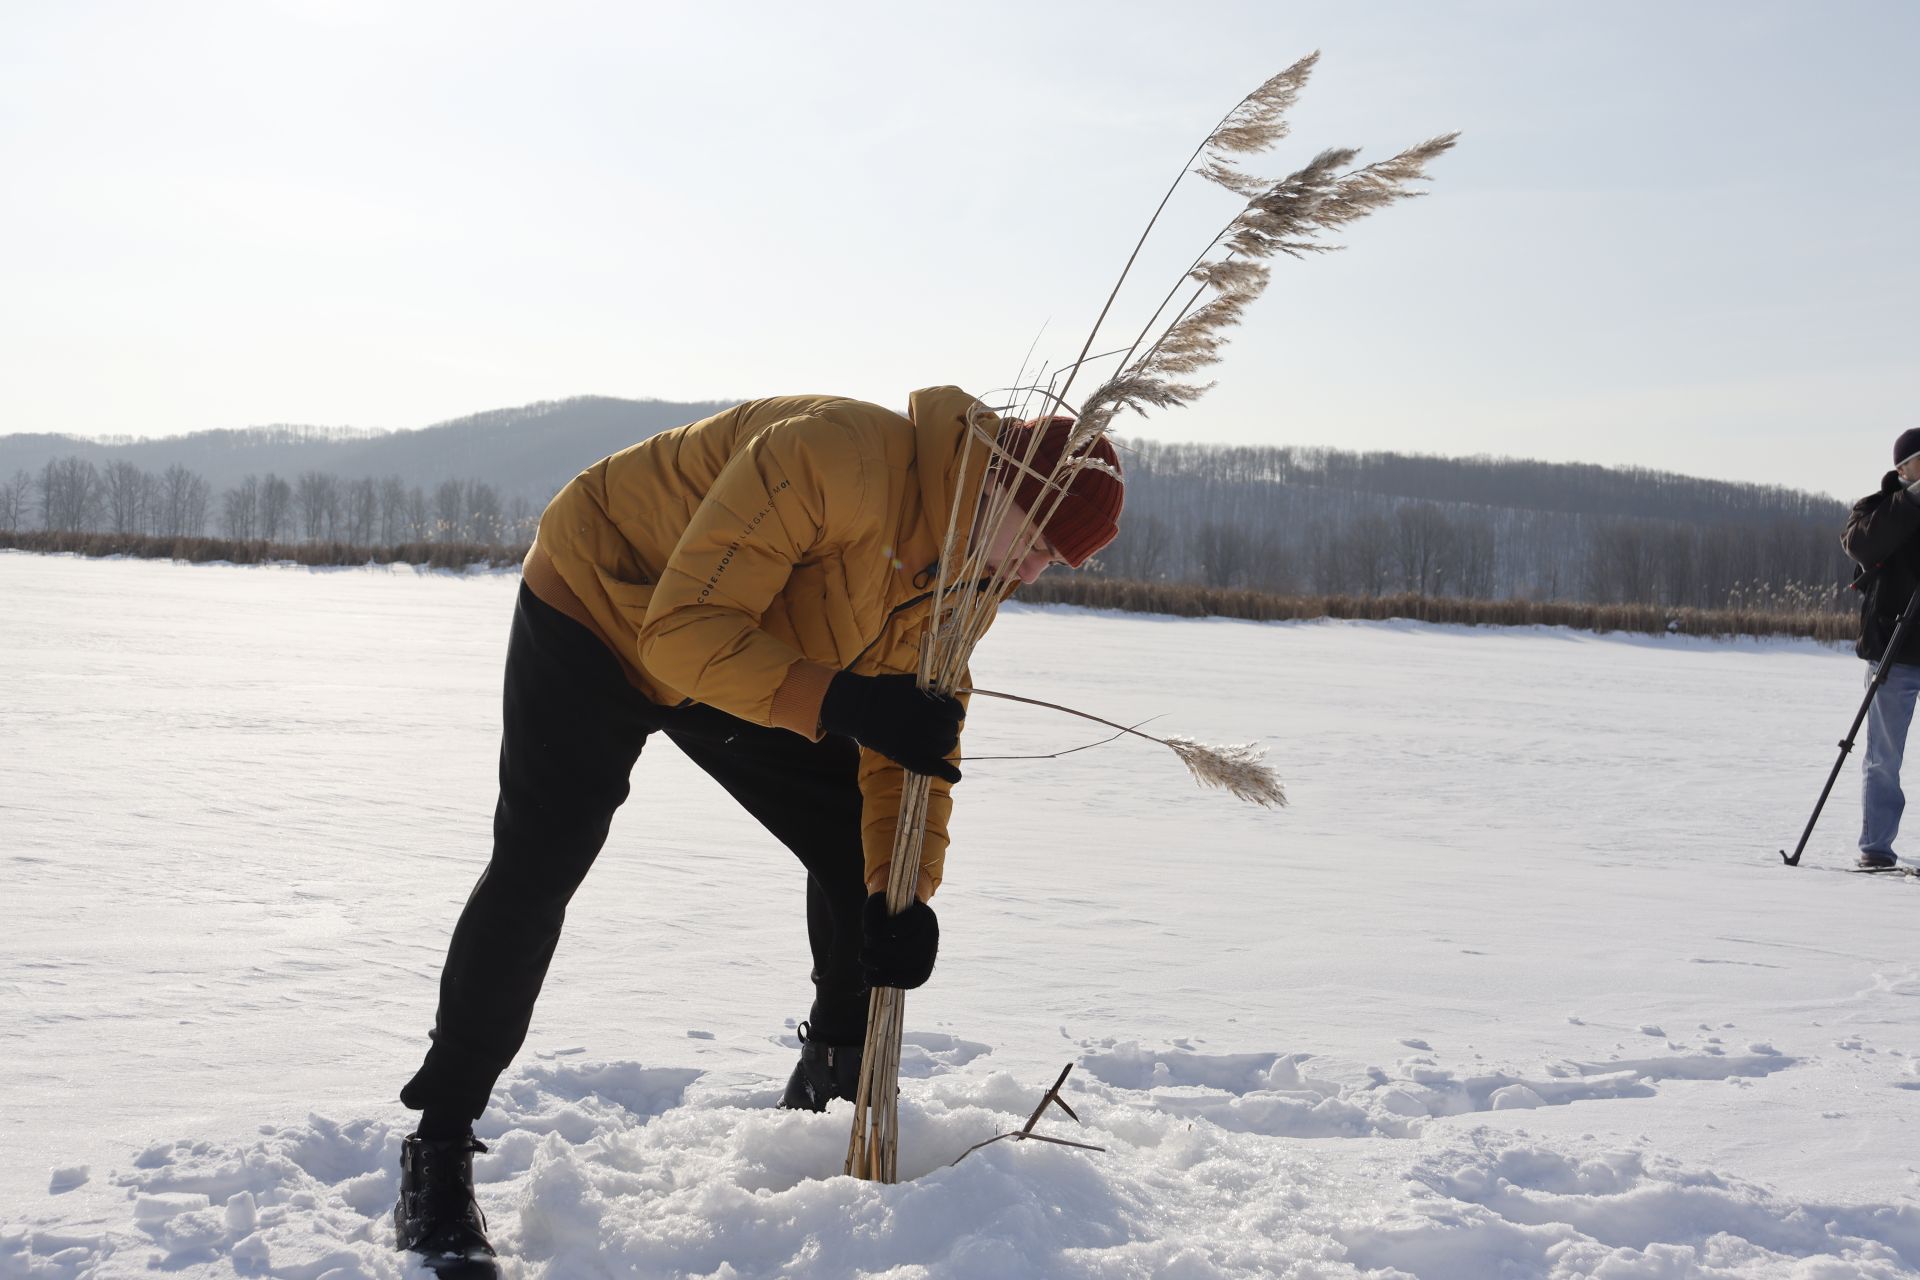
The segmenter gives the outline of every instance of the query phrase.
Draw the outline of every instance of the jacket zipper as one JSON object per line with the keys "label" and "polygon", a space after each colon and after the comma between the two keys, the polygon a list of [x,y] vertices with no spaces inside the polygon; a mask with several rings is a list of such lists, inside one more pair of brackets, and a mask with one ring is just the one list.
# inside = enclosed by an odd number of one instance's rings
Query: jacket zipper
{"label": "jacket zipper", "polygon": [[[911,598],[894,607],[883,621],[880,633],[851,660],[847,663],[845,670],[851,670],[885,635],[886,629],[899,614],[931,598],[936,593],[927,591]],[[983,585],[982,581],[977,581],[971,585],[974,590],[981,590]]]}

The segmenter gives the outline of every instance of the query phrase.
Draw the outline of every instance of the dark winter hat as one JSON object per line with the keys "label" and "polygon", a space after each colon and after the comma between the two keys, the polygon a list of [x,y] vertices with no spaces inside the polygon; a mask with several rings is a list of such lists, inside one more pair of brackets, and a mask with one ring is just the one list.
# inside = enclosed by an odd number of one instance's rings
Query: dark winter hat
{"label": "dark winter hat", "polygon": [[[1044,492],[1043,479],[1059,466],[1074,420],[1058,416],[1045,421],[1015,422],[1002,428],[999,438],[1000,449],[1015,461],[1026,459],[1029,446],[1035,449],[1026,465],[1034,474],[1022,475],[1015,498],[1026,511],[1037,514],[1053,508],[1044,528],[1045,537],[1072,567],[1078,568],[1115,537],[1124,497],[1124,482],[1117,453],[1103,435],[1080,447],[1079,454],[1086,459],[1072,474],[1065,493],[1052,508],[1056,494]],[[1042,432],[1037,447],[1031,442],[1035,430]]]}
{"label": "dark winter hat", "polygon": [[1896,465],[1917,453],[1920,453],[1920,428],[1911,428],[1899,434],[1894,447],[1894,461]]}

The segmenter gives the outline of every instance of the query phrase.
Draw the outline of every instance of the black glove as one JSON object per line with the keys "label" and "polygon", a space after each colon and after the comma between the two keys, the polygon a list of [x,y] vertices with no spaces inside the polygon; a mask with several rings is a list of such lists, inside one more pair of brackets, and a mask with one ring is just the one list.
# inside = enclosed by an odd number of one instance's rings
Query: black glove
{"label": "black glove", "polygon": [[841,670],[830,682],[821,706],[820,725],[825,730],[850,737],[916,773],[942,778],[951,783],[960,781],[961,772],[944,758],[956,748],[965,707],[952,695],[938,695],[920,690],[913,675],[896,674],[867,676]]}
{"label": "black glove", "polygon": [[869,986],[912,989],[923,985],[931,975],[937,954],[939,935],[937,918],[931,907],[917,898],[898,915],[889,913],[885,892],[869,895],[863,912],[864,935],[860,963]]}
{"label": "black glove", "polygon": [[1899,476],[1897,471],[1889,471],[1883,478],[1881,489],[1882,495],[1888,495],[1899,491],[1905,487]]}

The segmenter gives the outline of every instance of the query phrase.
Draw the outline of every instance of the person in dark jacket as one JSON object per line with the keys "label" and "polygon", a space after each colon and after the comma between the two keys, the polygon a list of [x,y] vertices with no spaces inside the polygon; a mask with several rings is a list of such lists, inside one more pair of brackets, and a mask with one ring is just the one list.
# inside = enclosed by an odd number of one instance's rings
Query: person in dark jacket
{"label": "person in dark jacket", "polygon": [[1870,707],[1862,775],[1862,818],[1859,865],[1869,870],[1897,865],[1893,847],[1905,805],[1900,774],[1908,731],[1920,690],[1920,627],[1908,628],[1897,653],[1885,652],[1899,619],[1920,581],[1920,488],[1920,427],[1901,432],[1894,446],[1895,469],[1886,474],[1878,491],[1854,503],[1841,543],[1860,569],[1863,586],[1861,634],[1855,652],[1869,663],[1867,678],[1869,684],[1882,661],[1894,664]]}

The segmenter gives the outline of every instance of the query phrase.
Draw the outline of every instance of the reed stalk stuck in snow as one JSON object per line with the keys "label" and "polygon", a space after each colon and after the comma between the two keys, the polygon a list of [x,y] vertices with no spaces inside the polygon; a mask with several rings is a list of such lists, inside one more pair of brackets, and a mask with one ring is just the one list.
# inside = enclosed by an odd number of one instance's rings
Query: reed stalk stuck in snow
{"label": "reed stalk stuck in snow", "polygon": [[[1041,480],[1041,496],[1023,516],[1014,546],[1031,546],[1082,469],[1107,466],[1091,450],[1119,412],[1189,405],[1212,385],[1190,381],[1191,375],[1219,361],[1226,336],[1270,282],[1269,258],[1330,251],[1319,237],[1417,193],[1428,163],[1455,145],[1454,133],[1431,139],[1379,163],[1352,169],[1355,149],[1331,148],[1278,181],[1259,178],[1240,168],[1241,158],[1262,153],[1287,136],[1286,115],[1318,61],[1316,52],[1270,78],[1232,108],[1201,142],[1156,207],[1073,362],[1026,382],[1025,367],[998,410],[977,402],[969,414],[958,474],[970,477],[985,452],[984,480],[977,501],[955,500],[935,577],[931,623],[921,649],[920,686],[944,694],[962,689],[969,657],[1014,583],[1019,554],[988,563],[988,535],[1010,517],[1021,478]],[[1098,356],[1089,355],[1162,212],[1190,171],[1247,201],[1197,256],[1128,347]],[[898,1075],[904,1008],[901,990],[875,987],[845,1171],[884,1183],[896,1181]],[[1285,795],[1254,744],[1217,749],[1178,737],[1157,740],[1181,757],[1197,781],[1262,805],[1282,805]],[[903,794],[887,891],[889,910],[901,911],[916,893],[929,794],[928,779],[910,773]],[[1001,414],[1022,418],[1073,417],[1067,450],[1043,472],[1034,466],[1044,432],[1031,430],[1018,454],[1000,441]],[[1118,353],[1119,367],[1072,413],[1067,399],[1082,370]],[[1190,285],[1194,286],[1162,328],[1161,321]]]}

